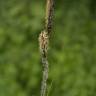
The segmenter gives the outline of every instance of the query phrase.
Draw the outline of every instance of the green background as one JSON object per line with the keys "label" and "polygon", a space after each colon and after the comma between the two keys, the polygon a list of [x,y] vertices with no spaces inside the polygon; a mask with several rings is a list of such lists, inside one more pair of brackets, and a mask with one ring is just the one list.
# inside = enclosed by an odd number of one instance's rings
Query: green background
{"label": "green background", "polygon": [[[49,68],[48,90],[50,89],[49,96],[96,96],[96,0],[55,0],[55,7],[54,26],[53,31],[50,42],[49,55],[48,53],[49,67]],[[45,14],[46,0],[0,0],[0,96],[40,96],[40,90],[42,75],[42,65],[40,59],[39,47],[38,40],[39,33],[43,30]]]}

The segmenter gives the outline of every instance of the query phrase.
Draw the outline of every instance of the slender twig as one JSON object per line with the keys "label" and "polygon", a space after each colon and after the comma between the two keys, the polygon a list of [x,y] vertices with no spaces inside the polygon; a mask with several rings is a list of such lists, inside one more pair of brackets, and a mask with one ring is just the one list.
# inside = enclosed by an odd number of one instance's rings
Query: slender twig
{"label": "slender twig", "polygon": [[43,74],[41,88],[41,96],[45,96],[46,95],[47,87],[48,72],[49,67],[47,66],[49,65],[48,62],[47,55],[48,51],[48,47],[50,34],[52,30],[52,27],[53,23],[52,25],[53,21],[53,14],[54,4],[54,0],[47,0],[46,10],[45,23],[45,29],[40,33],[39,38],[39,43],[41,56],[42,60],[43,68]]}

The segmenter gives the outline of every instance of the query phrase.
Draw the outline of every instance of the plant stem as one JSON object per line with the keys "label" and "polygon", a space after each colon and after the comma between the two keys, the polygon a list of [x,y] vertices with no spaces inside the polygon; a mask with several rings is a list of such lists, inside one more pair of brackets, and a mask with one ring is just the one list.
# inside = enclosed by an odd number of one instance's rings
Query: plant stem
{"label": "plant stem", "polygon": [[48,49],[49,39],[52,28],[53,23],[52,25],[53,21],[53,16],[54,4],[54,0],[47,0],[46,10],[45,23],[45,29],[40,33],[39,38],[39,43],[41,55],[43,67],[43,73],[41,87],[41,96],[46,96],[47,86],[48,73],[49,67],[47,66],[49,66],[47,57]]}

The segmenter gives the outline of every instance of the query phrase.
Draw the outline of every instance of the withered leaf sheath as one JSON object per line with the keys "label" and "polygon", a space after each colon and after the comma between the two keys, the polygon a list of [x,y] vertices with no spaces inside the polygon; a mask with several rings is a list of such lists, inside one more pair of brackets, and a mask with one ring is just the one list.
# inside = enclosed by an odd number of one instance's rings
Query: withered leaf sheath
{"label": "withered leaf sheath", "polygon": [[47,33],[48,32],[42,31],[39,36],[39,45],[41,54],[44,54],[42,55],[47,54],[48,50],[49,41],[49,37]]}

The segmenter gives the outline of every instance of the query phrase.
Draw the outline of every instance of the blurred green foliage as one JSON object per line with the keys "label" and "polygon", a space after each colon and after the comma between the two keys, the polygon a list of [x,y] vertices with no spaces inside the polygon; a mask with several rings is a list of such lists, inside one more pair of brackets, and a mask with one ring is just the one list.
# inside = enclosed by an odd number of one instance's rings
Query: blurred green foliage
{"label": "blurred green foliage", "polygon": [[[96,96],[96,0],[55,0],[55,11],[54,26],[53,33],[51,39],[50,48],[48,56],[50,67],[49,72],[48,88],[50,87],[51,81],[52,83],[52,87],[49,96]],[[38,42],[38,36],[41,30],[43,29],[45,12],[45,6],[46,0],[0,0],[0,96],[40,96],[40,89],[42,74],[42,65],[41,65]]]}

